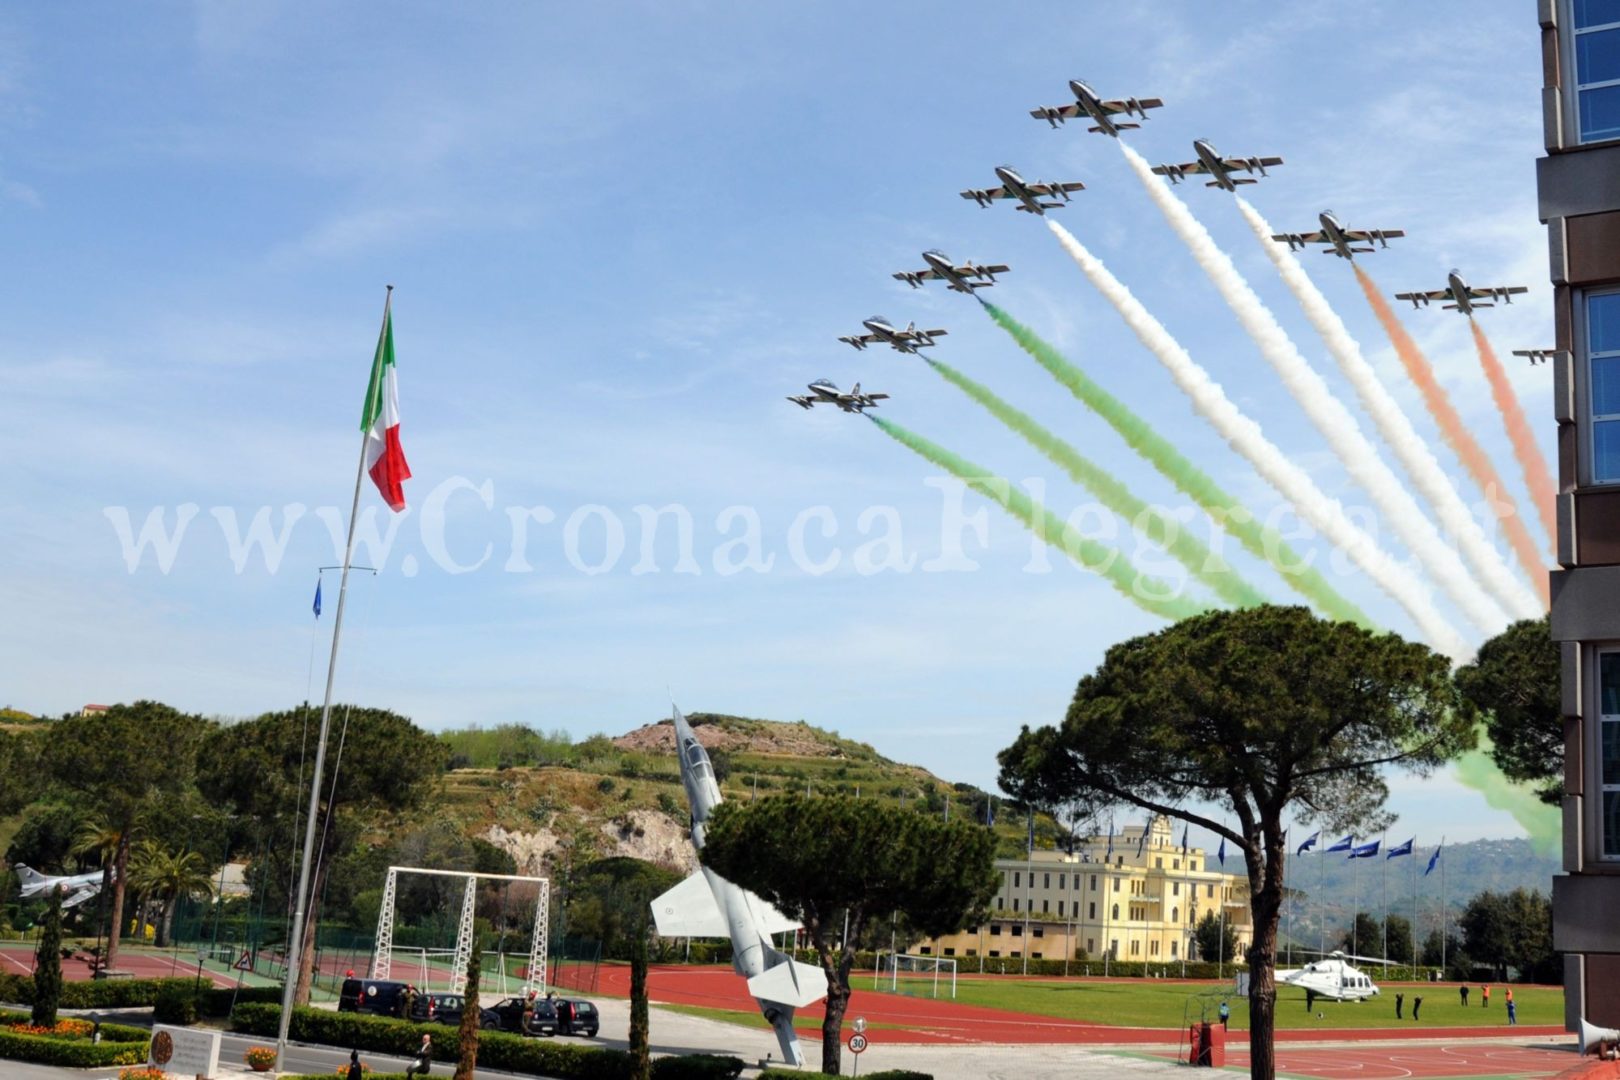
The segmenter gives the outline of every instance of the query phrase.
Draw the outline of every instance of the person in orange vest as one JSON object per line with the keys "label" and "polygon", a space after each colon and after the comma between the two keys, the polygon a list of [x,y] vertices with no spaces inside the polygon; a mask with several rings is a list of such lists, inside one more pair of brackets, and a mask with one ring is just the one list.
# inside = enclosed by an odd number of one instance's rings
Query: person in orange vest
{"label": "person in orange vest", "polygon": [[1481,989],[1482,1008],[1487,1008],[1490,1000],[1490,986],[1487,984],[1482,984]]}

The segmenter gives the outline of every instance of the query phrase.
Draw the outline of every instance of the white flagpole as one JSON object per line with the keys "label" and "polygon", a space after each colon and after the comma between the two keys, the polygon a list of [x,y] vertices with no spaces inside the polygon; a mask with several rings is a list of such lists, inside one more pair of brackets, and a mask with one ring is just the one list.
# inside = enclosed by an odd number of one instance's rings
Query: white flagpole
{"label": "white flagpole", "polygon": [[1381,929],[1382,951],[1382,958],[1388,962],[1388,940],[1387,936],[1389,912],[1387,890],[1387,864],[1388,860],[1387,839],[1387,829],[1383,835],[1383,841],[1380,846],[1380,852],[1382,856],[1381,877],[1383,912],[1383,917]]}
{"label": "white flagpole", "polygon": [[[358,505],[365,473],[366,449],[369,435],[368,431],[363,433],[343,562],[319,735],[312,779],[291,939],[288,944],[283,997],[276,1044],[276,1068],[280,1070],[285,1052],[297,983],[303,960],[306,912],[309,898],[311,869],[331,714],[335,675],[358,512]],[[383,333],[387,329],[391,308],[392,285],[388,285],[383,320]],[[374,378],[384,374],[374,370]]]}

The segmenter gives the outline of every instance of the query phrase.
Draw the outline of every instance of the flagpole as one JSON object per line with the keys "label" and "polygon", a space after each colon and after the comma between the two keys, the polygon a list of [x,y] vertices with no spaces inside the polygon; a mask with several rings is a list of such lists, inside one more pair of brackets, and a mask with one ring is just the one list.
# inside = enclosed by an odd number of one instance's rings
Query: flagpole
{"label": "flagpole", "polygon": [[1416,868],[1417,850],[1414,839],[1412,856],[1413,860],[1413,902],[1409,927],[1411,940],[1411,961],[1414,974],[1418,966],[1419,956],[1416,940],[1416,927],[1419,915],[1418,898],[1418,876]]}
{"label": "flagpole", "polygon": [[[276,1048],[276,1069],[280,1069],[286,1048],[297,983],[303,960],[305,925],[318,812],[331,715],[336,663],[338,656],[357,521],[358,508],[365,472],[368,431],[363,432],[340,582],[340,591],[334,619],[334,626],[316,756],[314,764],[300,872],[296,896],[292,936],[289,946],[281,1013],[279,1018]],[[393,286],[388,285],[382,327],[386,333],[391,309],[391,294]]]}
{"label": "flagpole", "polygon": [[1359,953],[1358,929],[1359,919],[1359,862],[1355,862],[1354,847],[1352,842],[1350,858],[1354,864],[1352,868],[1353,886],[1352,935],[1352,956]]}
{"label": "flagpole", "polygon": [[[1442,951],[1441,955],[1442,979],[1446,970],[1446,953],[1447,937],[1446,918],[1447,914],[1446,905],[1446,865],[1442,858],[1440,867],[1441,871],[1441,939]],[[1441,844],[1443,850],[1444,837]]]}
{"label": "flagpole", "polygon": [[1022,952],[1022,974],[1027,975],[1030,946],[1030,892],[1033,874],[1032,866],[1034,830],[1033,808],[1028,810],[1028,825],[1026,847],[1026,859],[1024,897],[1024,914]]}
{"label": "flagpole", "polygon": [[1383,854],[1381,869],[1381,880],[1383,915],[1381,928],[1382,958],[1388,962],[1388,942],[1387,935],[1389,914],[1387,888],[1387,864],[1388,860],[1387,837],[1387,830],[1384,831],[1380,849]]}

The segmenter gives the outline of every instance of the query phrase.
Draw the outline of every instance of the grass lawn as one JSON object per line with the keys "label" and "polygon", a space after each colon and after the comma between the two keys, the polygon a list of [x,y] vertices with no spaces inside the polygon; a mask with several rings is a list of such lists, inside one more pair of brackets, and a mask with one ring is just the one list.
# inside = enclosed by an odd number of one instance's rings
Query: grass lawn
{"label": "grass lawn", "polygon": [[[1125,1026],[1176,1027],[1204,1016],[1213,1021],[1223,994],[1223,986],[1213,983],[1138,980],[1107,982],[1087,979],[1033,980],[966,978],[958,980],[957,1002],[1064,1019]],[[1507,1026],[1502,986],[1494,985],[1490,1008],[1480,1007],[1478,986],[1471,987],[1469,1008],[1461,1007],[1456,983],[1387,985],[1380,996],[1360,1003],[1317,1001],[1315,1015],[1307,1013],[1303,991],[1288,986],[1279,990],[1277,1016],[1279,1029],[1412,1027],[1411,1008],[1414,995],[1424,997],[1419,1024],[1424,1027]],[[1562,987],[1513,987],[1520,1025],[1561,1025],[1565,1015]],[[1248,1002],[1228,992],[1224,995],[1231,1008],[1230,1028],[1248,1028]],[[910,980],[920,997],[929,996],[932,979]],[[856,995],[873,993],[870,980],[854,979]],[[1404,1020],[1395,1019],[1395,994],[1405,995]]]}

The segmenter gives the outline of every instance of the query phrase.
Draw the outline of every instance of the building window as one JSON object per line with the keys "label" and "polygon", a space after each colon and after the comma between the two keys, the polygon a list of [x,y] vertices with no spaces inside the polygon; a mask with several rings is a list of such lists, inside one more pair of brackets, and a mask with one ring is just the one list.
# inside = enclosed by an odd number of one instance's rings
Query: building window
{"label": "building window", "polygon": [[999,936],[1002,932],[1002,927],[998,924],[991,923],[990,932],[991,936]]}
{"label": "building window", "polygon": [[1154,940],[1150,942],[1150,955],[1155,956],[1159,955],[1159,946],[1160,944],[1158,940]]}
{"label": "building window", "polygon": [[999,950],[990,950],[987,955],[992,958],[997,958],[1001,955]]}
{"label": "building window", "polygon": [[1110,943],[1109,954],[1117,958],[1119,954],[1119,944],[1118,939],[1112,939]]}
{"label": "building window", "polygon": [[969,957],[977,957],[977,952],[976,948],[970,947],[966,949],[966,955]]}
{"label": "building window", "polygon": [[1012,936],[1022,936],[1022,925],[1012,925],[1010,929]]}
{"label": "building window", "polygon": [[1058,886],[1060,891],[1065,890],[1066,875],[1061,873],[1060,872]]}
{"label": "building window", "polygon": [[1120,909],[1117,903],[1112,906],[1112,917],[1114,920],[1118,920],[1120,916],[1119,915]]}
{"label": "building window", "polygon": [[1057,913],[1060,918],[1064,916],[1064,901],[1059,899],[1058,904]]}
{"label": "building window", "polygon": [[1095,950],[1095,939],[1089,938],[1086,941],[1086,951],[1088,955]]}
{"label": "building window", "polygon": [[1163,869],[1163,861],[1162,857],[1155,857],[1155,865],[1157,869]]}
{"label": "building window", "polygon": [[1042,904],[1042,913],[1045,914],[1050,912],[1050,906],[1049,908],[1050,901],[1043,898],[1041,902]]}
{"label": "building window", "polygon": [[1043,889],[1051,889],[1051,884],[1050,873],[1043,873]]}
{"label": "building window", "polygon": [[1012,910],[1016,913],[1020,911],[1020,899],[1015,897],[1012,902]]}
{"label": "building window", "polygon": [[1041,952],[1032,952],[1031,957],[1035,959],[1041,959],[1043,955]]}
{"label": "building window", "polygon": [[1098,876],[1094,874],[1090,876],[1090,887],[1092,891],[1096,891],[1098,887]]}
{"label": "building window", "polygon": [[1171,922],[1173,923],[1179,923],[1179,907],[1172,907]]}
{"label": "building window", "polygon": [[1620,652],[1607,652],[1599,655],[1599,756],[1602,794],[1601,821],[1599,829],[1602,857],[1606,859],[1620,858]]}
{"label": "building window", "polygon": [[1116,893],[1120,891],[1120,885],[1121,879],[1117,877],[1113,879],[1113,891]]}
{"label": "building window", "polygon": [[1590,391],[1593,458],[1592,479],[1598,483],[1620,481],[1620,291],[1587,296],[1585,303],[1588,354],[1590,367]]}
{"label": "building window", "polygon": [[921,946],[918,952],[922,955],[930,955],[932,950],[931,946]]}
{"label": "building window", "polygon": [[1088,905],[1088,918],[1094,920],[1096,917],[1096,906],[1094,902],[1090,902]]}
{"label": "building window", "polygon": [[1170,957],[1173,959],[1177,958],[1178,952],[1178,942],[1174,940],[1171,940],[1170,945]]}
{"label": "building window", "polygon": [[1592,142],[1620,138],[1620,3],[1615,0],[1572,0],[1574,32],[1572,40],[1580,142]]}
{"label": "building window", "polygon": [[1032,927],[1032,937],[1039,938],[1044,938],[1044,928],[1040,926]]}
{"label": "building window", "polygon": [[1015,871],[1013,875],[1013,886],[1015,889],[1021,886],[1021,872]]}
{"label": "building window", "polygon": [[1209,883],[1206,887],[1206,897],[1210,898],[1214,898],[1214,885]]}
{"label": "building window", "polygon": [[1140,955],[1140,941],[1136,940],[1132,940],[1130,943],[1130,955],[1135,956]]}
{"label": "building window", "polygon": [[948,956],[955,956],[955,947],[945,947],[943,950],[943,955]]}
{"label": "building window", "polygon": [[1189,860],[1188,864],[1188,868],[1190,872],[1196,872],[1198,868],[1197,862],[1193,860]]}
{"label": "building window", "polygon": [[1180,882],[1175,882],[1172,886],[1172,896],[1180,896]]}
{"label": "building window", "polygon": [[1176,870],[1180,870],[1180,858],[1175,858],[1177,859],[1173,859],[1173,863],[1172,868]]}

